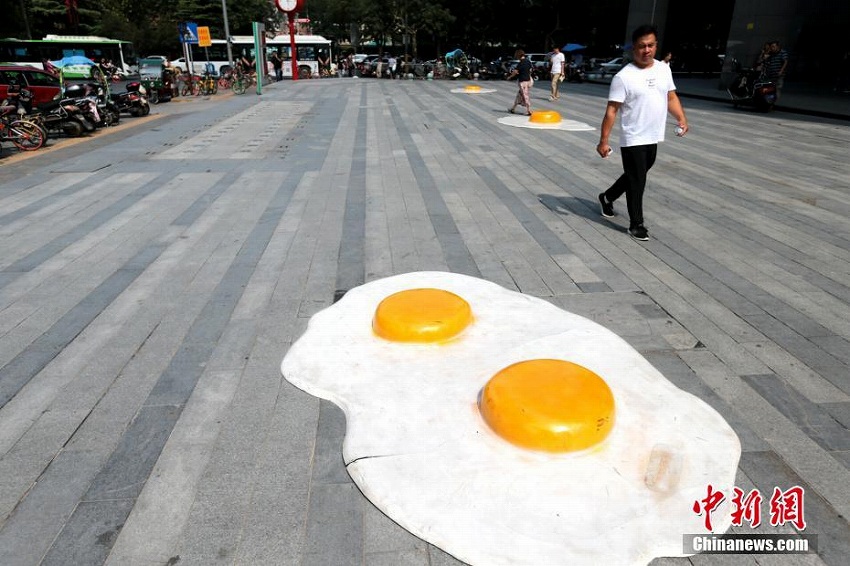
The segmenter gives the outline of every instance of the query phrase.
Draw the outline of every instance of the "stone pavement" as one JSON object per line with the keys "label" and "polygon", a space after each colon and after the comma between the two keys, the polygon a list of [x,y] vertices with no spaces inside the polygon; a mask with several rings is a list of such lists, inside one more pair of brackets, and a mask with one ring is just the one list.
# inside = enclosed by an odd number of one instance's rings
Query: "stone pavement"
{"label": "stone pavement", "polygon": [[[624,202],[613,220],[600,218],[596,196],[621,172],[618,160],[594,156],[598,132],[539,131],[499,125],[515,93],[511,83],[491,83],[499,92],[479,95],[450,94],[451,82],[330,79],[274,84],[260,97],[251,94],[158,109],[158,119],[25,160],[0,161],[0,559],[4,566],[57,565],[453,565],[457,560],[398,527],[363,498],[341,464],[344,417],[338,407],[300,392],[280,377],[278,364],[311,315],[363,281],[415,270],[446,270],[478,276],[551,302],[596,321],[626,339],[675,384],[709,402],[736,428],[743,446],[737,486],[745,490],[805,487],[806,533],[818,534],[818,554],[775,556],[717,555],[656,559],[655,565],[845,564],[850,552],[850,171],[846,154],[850,133],[847,122],[781,112],[762,115],[711,100],[685,99],[692,130],[688,137],[667,139],[650,176],[645,206],[651,241],[639,244],[627,235]],[[561,101],[550,104],[540,83],[533,104],[599,127],[607,88],[597,84],[567,85]]]}

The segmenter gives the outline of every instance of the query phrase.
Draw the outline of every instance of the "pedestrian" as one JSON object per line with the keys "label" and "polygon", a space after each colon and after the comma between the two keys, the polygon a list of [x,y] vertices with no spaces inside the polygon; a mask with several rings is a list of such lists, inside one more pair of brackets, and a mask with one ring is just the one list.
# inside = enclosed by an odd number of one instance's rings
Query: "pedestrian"
{"label": "pedestrian", "polygon": [[345,60],[345,67],[347,71],[348,77],[355,77],[355,71],[356,65],[355,65],[353,53],[349,53]]}
{"label": "pedestrian", "polygon": [[282,71],[283,61],[279,54],[277,50],[273,50],[271,54],[270,58],[273,68],[275,75],[275,80],[280,82],[283,78],[283,73]]}
{"label": "pedestrian", "polygon": [[673,56],[672,52],[667,52],[666,54],[661,61],[671,67],[672,63]]}
{"label": "pedestrian", "polygon": [[764,67],[765,63],[770,56],[771,52],[771,42],[765,42],[760,52],[757,56],[753,66],[754,70],[761,74],[764,72]]}
{"label": "pedestrian", "polygon": [[623,174],[604,192],[598,195],[602,216],[611,218],[615,215],[612,203],[625,193],[629,218],[629,234],[635,239],[644,241],[649,239],[644,223],[642,201],[648,172],[655,162],[658,143],[664,140],[666,113],[670,113],[677,121],[677,135],[682,136],[688,132],[688,123],[681,103],[676,93],[670,67],[655,59],[658,45],[657,29],[651,23],[638,27],[632,34],[633,60],[614,76],[611,83],[597,151],[602,158],[607,158],[612,150],[608,142],[618,113],[620,113],[620,145]]}
{"label": "pedestrian", "polygon": [[508,77],[509,80],[517,76],[518,87],[518,91],[513,104],[507,111],[514,114],[517,105],[525,106],[527,115],[532,115],[530,99],[530,89],[532,85],[532,64],[526,56],[524,51],[520,49],[516,51],[514,57],[519,60],[518,64],[511,72]]}
{"label": "pedestrian", "polygon": [[776,87],[776,99],[779,99],[781,90],[784,85],[784,78],[786,73],[789,57],[788,53],[781,46],[779,40],[773,40],[770,45],[770,53],[764,64],[764,75],[767,80],[774,83]]}
{"label": "pedestrian", "polygon": [[388,64],[387,62],[389,76],[392,80],[396,78],[396,74],[397,60],[391,53],[388,57]]}
{"label": "pedestrian", "polygon": [[560,48],[556,46],[553,49],[552,55],[550,57],[550,69],[551,88],[550,101],[559,100],[559,88],[561,83],[565,77],[565,57],[563,53],[561,53]]}
{"label": "pedestrian", "polygon": [[318,62],[319,76],[321,77],[330,76],[330,58],[329,54],[326,54],[324,50],[320,50],[317,61]]}

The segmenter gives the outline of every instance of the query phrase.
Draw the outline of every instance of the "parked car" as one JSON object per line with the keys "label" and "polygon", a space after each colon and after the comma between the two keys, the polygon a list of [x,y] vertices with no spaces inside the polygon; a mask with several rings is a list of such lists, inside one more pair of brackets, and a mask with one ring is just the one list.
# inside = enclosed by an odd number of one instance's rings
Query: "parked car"
{"label": "parked car", "polygon": [[379,58],[377,56],[369,62],[369,69],[368,76],[378,77],[378,64],[379,60],[382,63],[381,72],[384,78],[389,75],[389,58],[385,57]]}
{"label": "parked car", "polygon": [[548,79],[550,74],[549,71],[549,62],[550,54],[546,53],[526,53],[526,57],[530,60],[536,72],[538,79]]}
{"label": "parked car", "polygon": [[35,67],[11,65],[1,65],[0,70],[0,100],[4,100],[8,95],[8,86],[13,83],[29,90],[33,95],[33,102],[36,106],[53,100],[61,91],[60,82],[57,76]]}
{"label": "parked car", "polygon": [[603,75],[608,74],[616,74],[628,62],[622,57],[616,57],[600,65],[600,69]]}

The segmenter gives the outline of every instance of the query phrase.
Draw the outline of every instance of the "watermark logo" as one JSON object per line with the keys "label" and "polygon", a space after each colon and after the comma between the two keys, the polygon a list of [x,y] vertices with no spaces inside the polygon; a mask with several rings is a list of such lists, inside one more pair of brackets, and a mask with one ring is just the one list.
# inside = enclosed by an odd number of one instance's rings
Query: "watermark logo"
{"label": "watermark logo", "polygon": [[[800,554],[817,552],[817,535],[803,534],[713,534],[712,514],[726,499],[726,495],[709,484],[704,497],[693,502],[692,511],[703,518],[707,534],[687,534],[683,536],[683,553],[688,554],[700,553],[713,554]],[[804,498],[805,489],[797,485],[785,490],[775,487],[768,501],[769,524],[774,527],[789,525],[802,532],[806,527]],[[757,488],[747,492],[734,486],[730,500],[732,525],[737,526],[749,525],[752,529],[762,524],[762,504],[765,498]]]}
{"label": "watermark logo", "polygon": [[[797,485],[783,491],[779,487],[775,487],[769,501],[770,525],[775,527],[790,524],[802,532],[806,527],[804,508],[804,488]],[[753,528],[758,527],[761,523],[761,506],[763,497],[757,488],[747,493],[737,487],[733,487],[732,508],[732,525],[741,526],[746,522]],[[698,515],[704,516],[704,524],[707,531],[713,532],[711,514],[727,499],[723,492],[715,490],[713,486],[709,483],[705,498],[694,501],[692,509]]]}
{"label": "watermark logo", "polygon": [[683,538],[683,554],[701,553],[706,554],[804,554],[817,552],[817,535],[811,534],[695,534],[685,534]]}

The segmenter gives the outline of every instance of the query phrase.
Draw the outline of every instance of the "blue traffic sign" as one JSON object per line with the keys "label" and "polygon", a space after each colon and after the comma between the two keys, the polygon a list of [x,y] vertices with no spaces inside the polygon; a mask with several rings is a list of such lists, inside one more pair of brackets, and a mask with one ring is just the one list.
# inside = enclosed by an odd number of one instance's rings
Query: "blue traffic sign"
{"label": "blue traffic sign", "polygon": [[179,39],[182,44],[198,44],[198,27],[197,23],[191,22],[183,22],[178,24]]}

